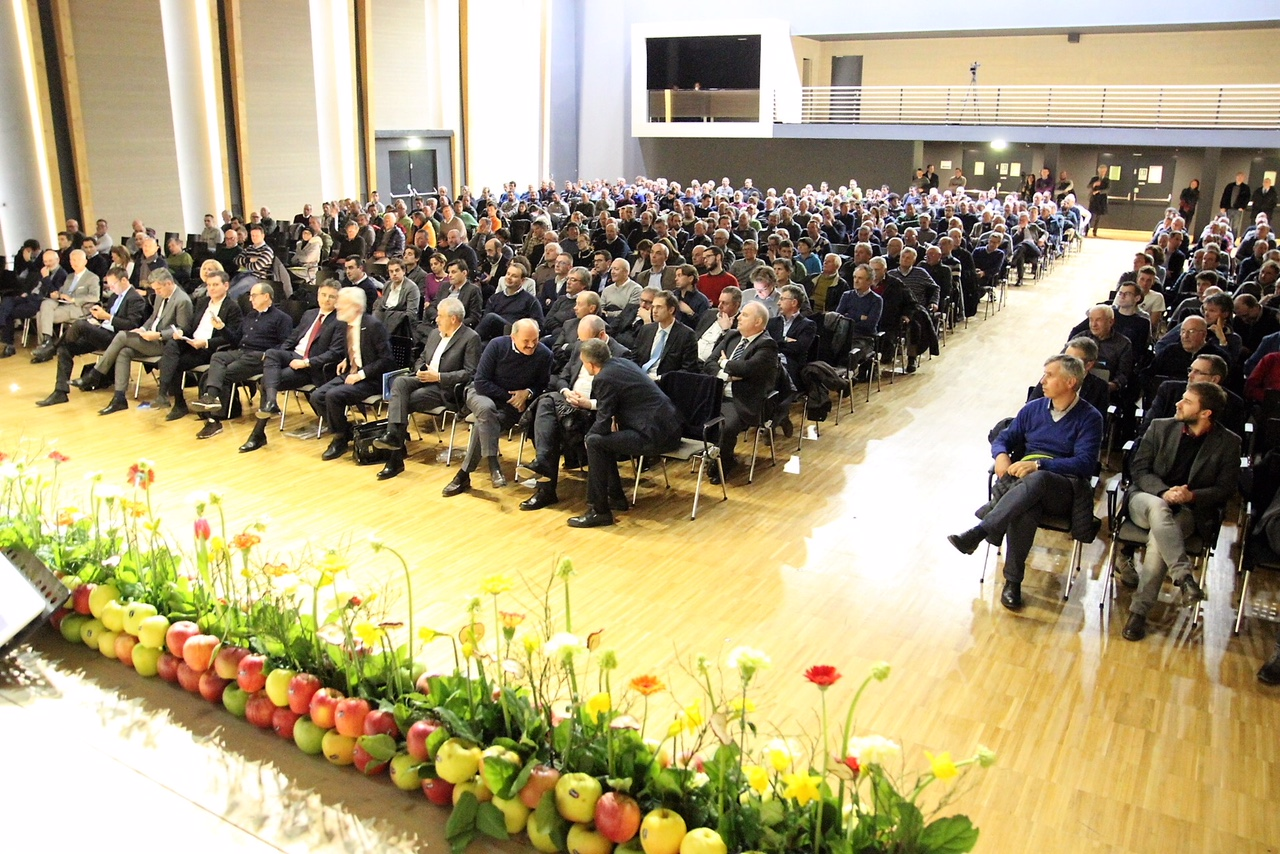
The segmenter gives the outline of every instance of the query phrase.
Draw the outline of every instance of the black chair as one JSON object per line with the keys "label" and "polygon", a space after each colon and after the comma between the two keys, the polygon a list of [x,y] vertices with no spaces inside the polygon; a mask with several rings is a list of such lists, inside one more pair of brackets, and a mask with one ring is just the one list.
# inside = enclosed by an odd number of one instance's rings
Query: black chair
{"label": "black chair", "polygon": [[[718,473],[724,501],[728,497],[718,445],[712,440],[725,420],[720,410],[724,392],[724,381],[708,375],[676,370],[663,376],[659,384],[664,393],[673,401],[683,421],[681,444],[673,450],[660,455],[666,489],[670,487],[666,461],[698,462],[691,519],[696,519],[701,485],[708,460],[714,460]],[[641,456],[636,462],[636,472],[632,503],[636,504],[644,460]]]}
{"label": "black chair", "polygon": [[[1249,589],[1254,571],[1260,569],[1280,571],[1280,556],[1270,545],[1266,536],[1260,532],[1250,530],[1255,517],[1260,517],[1272,504],[1280,487],[1280,452],[1271,452],[1257,466],[1248,466],[1241,470],[1241,492],[1244,499],[1243,516],[1239,526],[1240,543],[1237,570],[1242,577],[1239,590],[1239,600],[1233,632],[1239,633],[1246,611],[1250,607]],[[1275,619],[1274,608],[1270,617]]]}

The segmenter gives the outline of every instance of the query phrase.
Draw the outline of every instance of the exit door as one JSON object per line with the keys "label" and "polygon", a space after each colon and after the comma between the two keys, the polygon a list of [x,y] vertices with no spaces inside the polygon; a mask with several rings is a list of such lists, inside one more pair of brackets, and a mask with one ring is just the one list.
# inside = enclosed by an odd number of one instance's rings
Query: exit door
{"label": "exit door", "polygon": [[1107,166],[1110,185],[1108,196],[1108,213],[1102,222],[1103,228],[1110,228],[1150,232],[1163,217],[1164,211],[1174,200],[1173,184],[1176,155],[1131,152],[1126,153],[1103,153],[1098,156],[1097,166]]}
{"label": "exit door", "polygon": [[435,192],[438,185],[436,151],[428,148],[406,150],[392,149],[387,152],[391,183],[390,192],[391,197],[401,197],[415,194],[424,195]]}

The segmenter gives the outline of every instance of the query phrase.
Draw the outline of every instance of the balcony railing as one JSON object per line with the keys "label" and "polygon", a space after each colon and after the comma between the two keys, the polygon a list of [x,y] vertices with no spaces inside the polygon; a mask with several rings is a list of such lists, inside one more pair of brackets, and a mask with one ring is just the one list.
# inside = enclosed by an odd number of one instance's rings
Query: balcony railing
{"label": "balcony railing", "polygon": [[807,124],[880,124],[1168,128],[1277,129],[1280,125],[1280,84],[1237,85],[1115,86],[1080,85],[803,87],[800,121]]}

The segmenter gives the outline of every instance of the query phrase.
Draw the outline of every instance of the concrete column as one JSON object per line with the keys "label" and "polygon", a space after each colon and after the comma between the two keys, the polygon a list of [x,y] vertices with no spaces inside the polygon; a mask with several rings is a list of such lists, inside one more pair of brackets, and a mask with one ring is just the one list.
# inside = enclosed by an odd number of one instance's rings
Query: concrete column
{"label": "concrete column", "polygon": [[24,13],[28,5],[12,3],[0,3],[0,78],[7,83],[0,87],[0,252],[8,258],[27,238],[37,238],[43,246],[56,245],[54,238],[60,226],[55,218],[48,161],[44,140],[44,126],[40,108],[31,23]]}
{"label": "concrete column", "polygon": [[204,213],[216,213],[228,204],[224,168],[224,146],[218,115],[218,90],[215,61],[216,44],[213,22],[213,13],[208,0],[161,0],[161,18],[172,108],[184,231],[192,234],[202,230]]}

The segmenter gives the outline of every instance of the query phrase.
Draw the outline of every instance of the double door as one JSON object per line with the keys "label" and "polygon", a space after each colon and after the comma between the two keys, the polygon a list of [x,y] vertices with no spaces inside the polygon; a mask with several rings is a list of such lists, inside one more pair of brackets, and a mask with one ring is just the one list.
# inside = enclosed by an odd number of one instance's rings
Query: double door
{"label": "double door", "polygon": [[[1110,228],[1150,232],[1162,218],[1165,208],[1177,201],[1173,185],[1176,155],[1128,152],[1098,154],[1097,167],[1107,167],[1110,186],[1108,193],[1108,213],[1102,224],[1104,228]],[[1086,186],[1076,185],[1076,197],[1086,204],[1088,195]]]}

